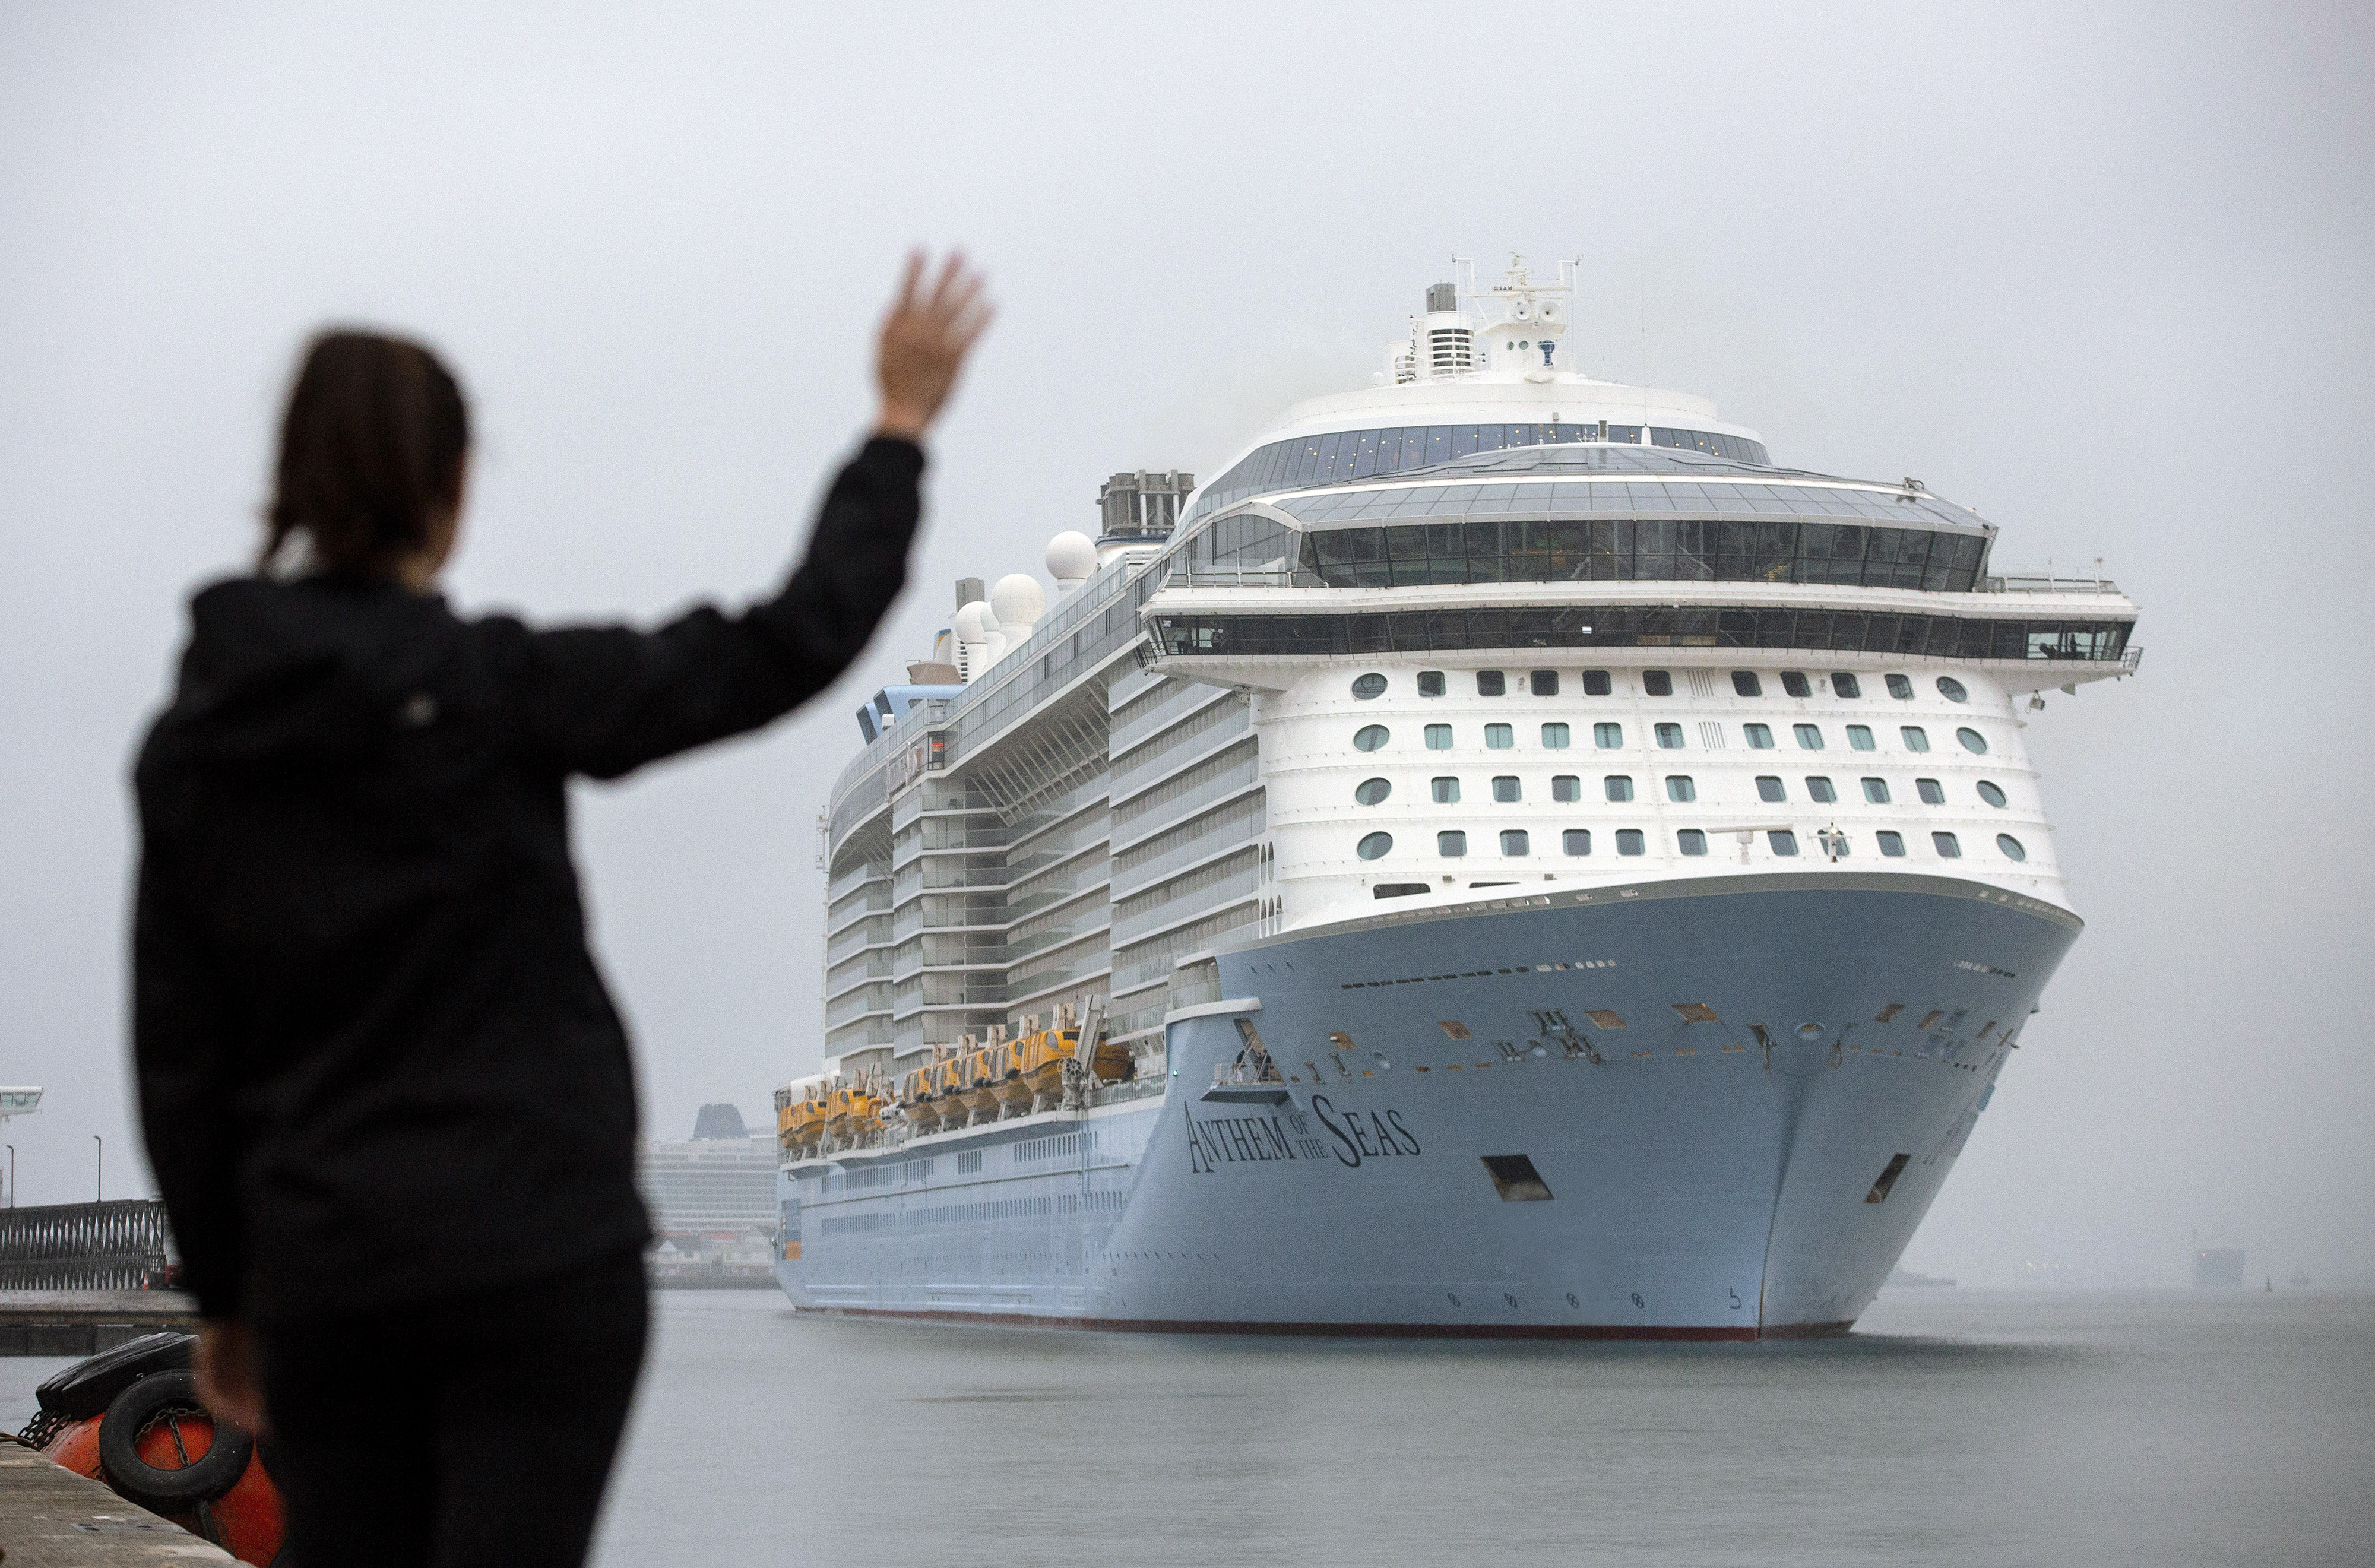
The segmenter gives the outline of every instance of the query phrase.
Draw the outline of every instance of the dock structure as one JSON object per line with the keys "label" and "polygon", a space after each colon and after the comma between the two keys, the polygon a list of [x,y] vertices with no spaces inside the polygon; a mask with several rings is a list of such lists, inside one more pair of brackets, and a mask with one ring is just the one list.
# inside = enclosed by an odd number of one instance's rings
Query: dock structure
{"label": "dock structure", "polygon": [[108,1350],[141,1334],[160,1331],[195,1332],[199,1325],[195,1299],[179,1291],[163,1290],[18,1291],[0,1290],[0,1356],[86,1356]]}
{"label": "dock structure", "polygon": [[146,1568],[151,1564],[236,1562],[229,1553],[163,1518],[128,1503],[105,1486],[60,1467],[37,1451],[0,1444],[0,1561],[9,1568]]}

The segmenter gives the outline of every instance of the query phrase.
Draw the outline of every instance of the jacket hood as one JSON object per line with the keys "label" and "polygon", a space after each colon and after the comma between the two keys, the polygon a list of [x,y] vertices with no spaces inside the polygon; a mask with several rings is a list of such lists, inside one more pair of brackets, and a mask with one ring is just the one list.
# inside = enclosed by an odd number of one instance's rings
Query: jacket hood
{"label": "jacket hood", "polygon": [[202,590],[191,600],[191,631],[173,699],[151,733],[150,753],[167,749],[180,761],[251,762],[352,759],[384,749],[392,731],[428,723],[437,714],[429,679],[453,645],[440,631],[455,625],[443,600],[386,583],[310,578],[287,583],[252,577],[222,581]]}

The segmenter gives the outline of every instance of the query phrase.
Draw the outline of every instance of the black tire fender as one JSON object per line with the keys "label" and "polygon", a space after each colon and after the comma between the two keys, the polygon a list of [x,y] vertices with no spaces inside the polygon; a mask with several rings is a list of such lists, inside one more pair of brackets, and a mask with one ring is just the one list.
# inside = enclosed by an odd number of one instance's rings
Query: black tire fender
{"label": "black tire fender", "polygon": [[[254,1447],[254,1435],[229,1421],[214,1419],[196,1397],[195,1373],[179,1370],[155,1373],[128,1385],[109,1404],[99,1430],[98,1449],[104,1473],[116,1491],[131,1502],[158,1513],[178,1513],[225,1495],[244,1474]],[[206,1453],[185,1468],[163,1468],[151,1464],[137,1453],[138,1438],[160,1420],[177,1412],[202,1416],[213,1422],[213,1438]]]}

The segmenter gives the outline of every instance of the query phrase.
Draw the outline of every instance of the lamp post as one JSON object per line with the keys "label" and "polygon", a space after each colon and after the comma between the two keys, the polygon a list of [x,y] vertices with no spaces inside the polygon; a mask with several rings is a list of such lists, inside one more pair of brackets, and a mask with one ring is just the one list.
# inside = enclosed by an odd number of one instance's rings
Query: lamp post
{"label": "lamp post", "polygon": [[96,1200],[103,1203],[103,1138],[100,1135],[94,1134],[94,1141],[97,1146],[96,1191]]}

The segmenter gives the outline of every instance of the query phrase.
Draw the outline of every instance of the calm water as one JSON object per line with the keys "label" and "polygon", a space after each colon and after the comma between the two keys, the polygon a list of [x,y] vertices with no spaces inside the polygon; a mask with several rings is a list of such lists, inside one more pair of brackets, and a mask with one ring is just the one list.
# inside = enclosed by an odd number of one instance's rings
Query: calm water
{"label": "calm water", "polygon": [[[1915,1291],[1886,1295],[1848,1341],[1775,1348],[1282,1341],[967,1330],[799,1319],[769,1292],[663,1293],[656,1350],[597,1557],[604,1568],[722,1564],[1560,1564],[2375,1563],[2375,1298],[2298,1292],[2079,1294]],[[0,1361],[0,1419],[14,1428],[53,1362]]]}

